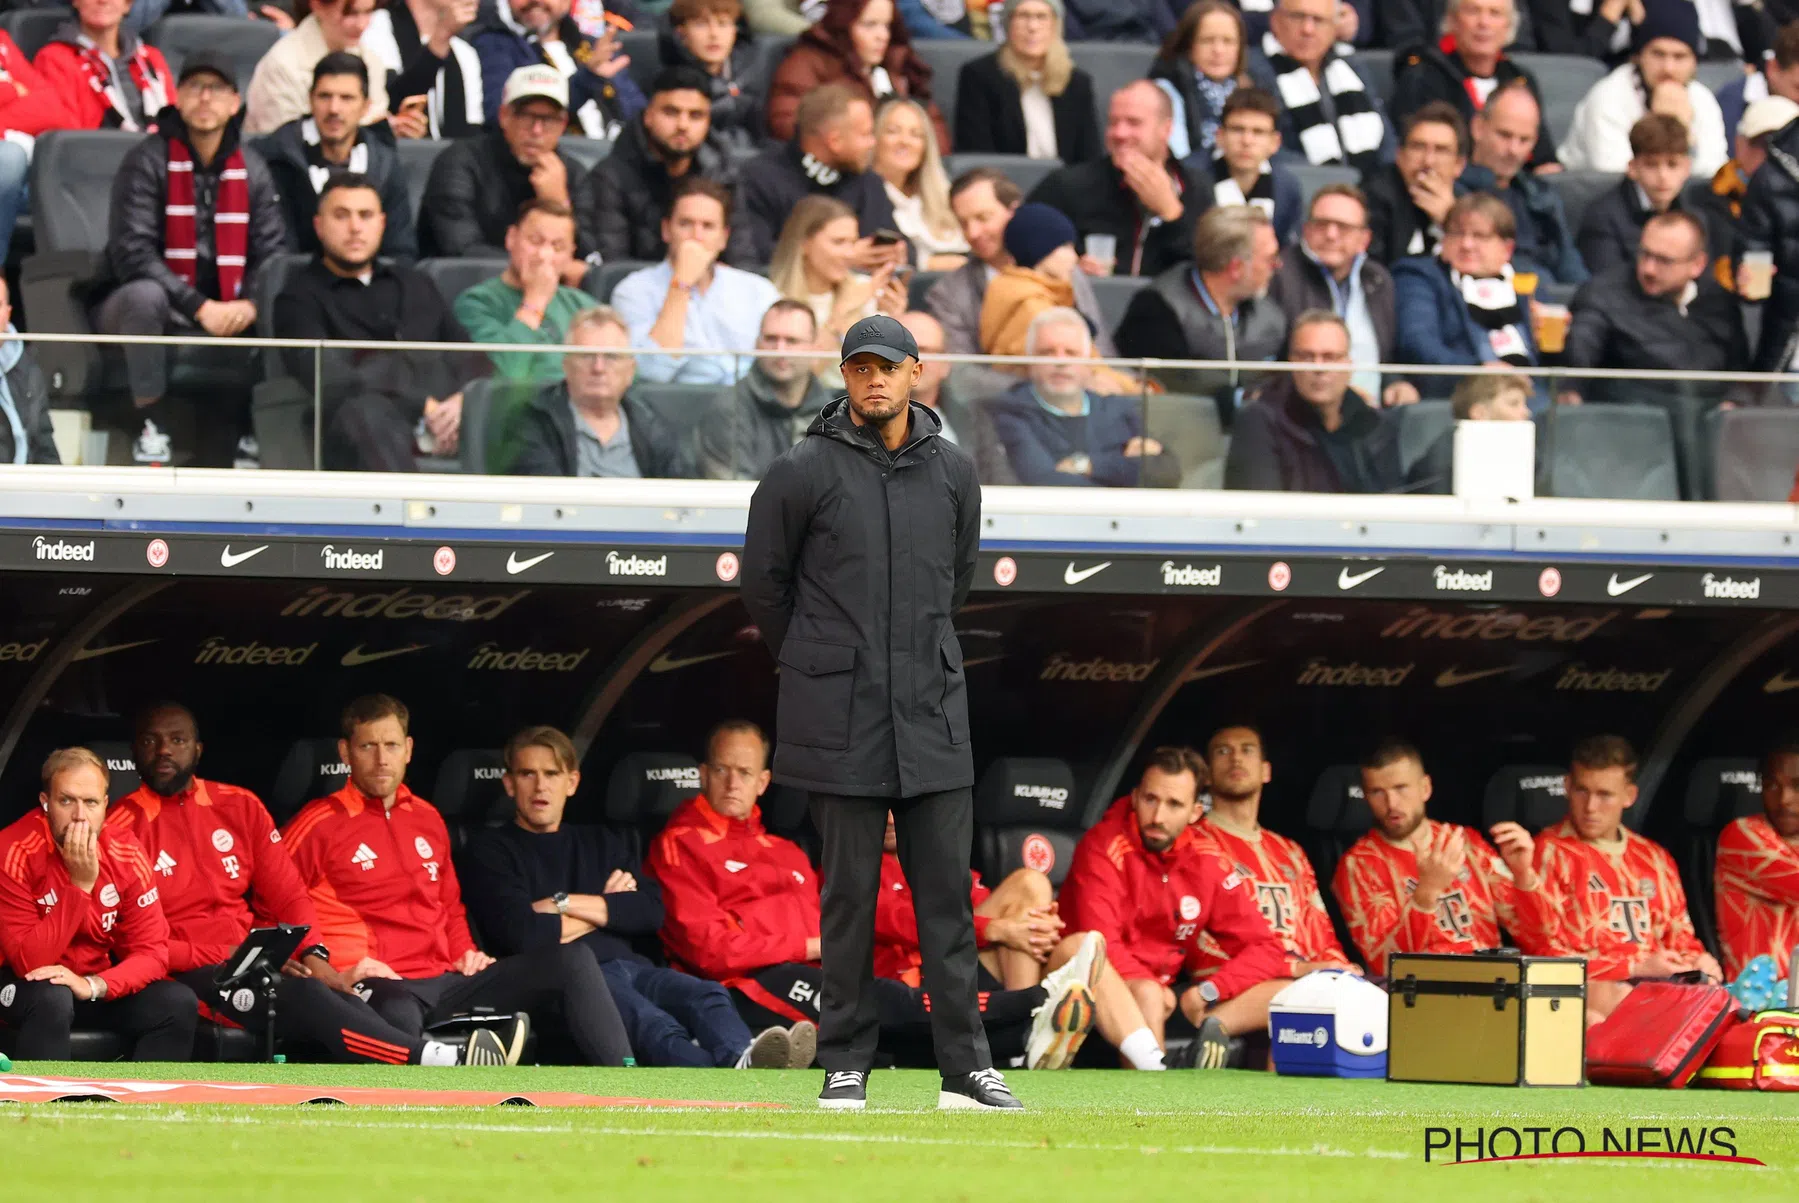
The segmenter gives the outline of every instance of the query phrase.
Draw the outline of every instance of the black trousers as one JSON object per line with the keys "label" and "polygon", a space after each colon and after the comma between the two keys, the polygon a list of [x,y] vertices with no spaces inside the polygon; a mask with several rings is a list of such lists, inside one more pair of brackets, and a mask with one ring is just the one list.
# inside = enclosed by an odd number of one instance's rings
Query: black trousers
{"label": "black trousers", "polygon": [[825,1070],[867,1070],[872,1066],[879,1038],[880,1014],[873,974],[874,925],[887,812],[894,813],[898,856],[913,893],[922,958],[923,988],[930,998],[930,1026],[937,1067],[947,1077],[992,1067],[979,1004],[978,961],[971,902],[972,790],[963,788],[903,799],[811,795],[811,814],[822,841],[822,1000],[820,1004],[818,1063]]}
{"label": "black trousers", "polygon": [[[330,1061],[345,1063],[378,1062],[392,1064],[417,1063],[424,1041],[399,1030],[381,1018],[361,999],[331,989],[318,979],[283,977],[276,988],[276,1039],[297,1042],[322,1052]],[[266,1001],[259,993],[248,990],[222,991],[214,982],[219,966],[209,966],[174,975],[200,998],[214,1020],[262,1035],[267,1027]]]}
{"label": "black trousers", "polygon": [[370,1005],[384,1019],[416,1038],[430,1025],[478,1006],[502,1012],[527,1011],[535,1023],[556,1014],[584,1059],[591,1065],[620,1066],[633,1054],[625,1026],[597,961],[587,947],[573,942],[502,958],[478,974],[467,976],[453,973],[425,979],[365,979],[358,989],[366,987]]}
{"label": "black trousers", "polygon": [[73,1028],[110,1030],[132,1041],[131,1059],[139,1061],[190,1061],[197,1019],[197,1002],[193,992],[178,982],[162,979],[126,997],[95,1002],[78,1000],[67,986],[26,980],[0,968],[0,1023],[19,1031],[15,1054],[19,1060],[70,1060]]}

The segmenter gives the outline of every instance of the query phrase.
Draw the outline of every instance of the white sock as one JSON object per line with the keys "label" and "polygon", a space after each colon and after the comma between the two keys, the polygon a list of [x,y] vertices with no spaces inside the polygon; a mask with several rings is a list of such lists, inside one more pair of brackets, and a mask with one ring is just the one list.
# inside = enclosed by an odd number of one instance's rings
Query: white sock
{"label": "white sock", "polygon": [[420,1056],[420,1064],[426,1066],[453,1066],[459,1063],[457,1050],[450,1045],[434,1041],[426,1041]]}
{"label": "white sock", "polygon": [[1118,1046],[1120,1052],[1136,1070],[1157,1071],[1165,1069],[1162,1050],[1148,1027],[1141,1027],[1127,1035]]}

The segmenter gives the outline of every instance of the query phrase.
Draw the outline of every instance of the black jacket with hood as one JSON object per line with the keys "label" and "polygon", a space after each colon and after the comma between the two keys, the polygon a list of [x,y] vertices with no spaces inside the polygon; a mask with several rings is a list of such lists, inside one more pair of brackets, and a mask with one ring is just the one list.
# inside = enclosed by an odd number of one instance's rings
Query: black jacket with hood
{"label": "black jacket with hood", "polygon": [[740,17],[727,75],[712,75],[675,35],[666,12],[659,20],[658,37],[661,61],[665,66],[688,65],[706,74],[710,82],[711,113],[709,126],[713,137],[732,154],[750,157],[761,147],[766,127],[765,111],[773,61],[753,41],[747,20]]}
{"label": "black jacket with hood", "polygon": [[[279,192],[292,244],[303,253],[317,253],[321,247],[313,224],[321,189],[332,174],[353,169],[322,164],[315,171],[310,152],[317,144],[318,132],[308,117],[288,123],[249,144],[264,157]],[[379,251],[380,256],[409,261],[419,256],[410,195],[386,123],[361,128],[350,164],[362,158],[361,174],[366,175],[380,198],[386,225]]]}
{"label": "black jacket with hood", "polygon": [[842,398],[828,404],[800,443],[772,464],[751,501],[743,558],[742,599],[781,667],[773,769],[778,782],[819,793],[903,799],[973,785],[966,678],[953,620],[972,586],[979,540],[981,492],[972,458],[938,434],[942,423],[927,407],[911,403],[908,441],[889,454],[871,427],[855,425]]}
{"label": "black jacket with hood", "polygon": [[[594,231],[595,248],[606,263],[633,260],[659,262],[668,256],[668,248],[662,237],[662,221],[671,211],[674,182],[662,161],[651,153],[642,117],[628,122],[607,156],[597,163],[588,177],[586,193],[591,209],[584,223]],[[696,151],[687,171],[735,190],[735,175],[721,146],[710,136]],[[752,253],[749,226],[741,217],[741,205],[733,203],[738,212],[725,214],[730,224],[730,240],[721,258],[729,265],[747,269],[759,265]]]}

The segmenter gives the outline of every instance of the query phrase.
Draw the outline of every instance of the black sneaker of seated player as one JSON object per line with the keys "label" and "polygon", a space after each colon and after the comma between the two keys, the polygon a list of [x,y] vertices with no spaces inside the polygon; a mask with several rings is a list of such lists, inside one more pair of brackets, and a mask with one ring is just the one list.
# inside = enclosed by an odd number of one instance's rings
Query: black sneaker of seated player
{"label": "black sneaker of seated player", "polygon": [[866,1105],[867,1071],[829,1071],[826,1075],[824,1087],[818,1101],[821,1109],[862,1110]]}
{"label": "black sneaker of seated player", "polygon": [[963,1075],[943,1077],[938,1106],[940,1110],[1023,1110],[1023,1104],[1013,1096],[1000,1073],[993,1069],[982,1069]]}
{"label": "black sneaker of seated player", "polygon": [[1192,1042],[1170,1054],[1166,1062],[1167,1069],[1216,1069],[1228,1067],[1232,1049],[1232,1039],[1217,1017],[1206,1017],[1200,1026],[1196,1037]]}

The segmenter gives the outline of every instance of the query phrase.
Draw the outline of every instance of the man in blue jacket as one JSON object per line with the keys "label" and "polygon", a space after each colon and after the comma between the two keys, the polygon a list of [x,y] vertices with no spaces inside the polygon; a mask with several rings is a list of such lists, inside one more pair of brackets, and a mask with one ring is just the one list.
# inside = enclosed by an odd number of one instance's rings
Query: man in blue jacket
{"label": "man in blue jacket", "polygon": [[605,827],[563,824],[564,808],[581,783],[575,750],[565,733],[542,725],[521,730],[505,745],[503,786],[517,809],[512,823],[475,833],[467,849],[465,902],[489,949],[503,957],[562,943],[581,942],[599,962],[641,1065],[686,1067],[807,1068],[815,1056],[816,1028],[809,1022],[769,1028],[752,1037],[723,986],[652,964],[632,946],[636,940],[654,941],[665,917],[660,890],[625,843]]}
{"label": "man in blue jacket", "polygon": [[1515,265],[1519,271],[1533,272],[1546,281],[1563,284],[1583,284],[1589,276],[1561,199],[1545,178],[1528,169],[1538,138],[1540,107],[1526,80],[1519,78],[1498,88],[1470,124],[1472,156],[1459,181],[1458,192],[1491,192],[1505,202],[1514,215],[1516,230]]}

